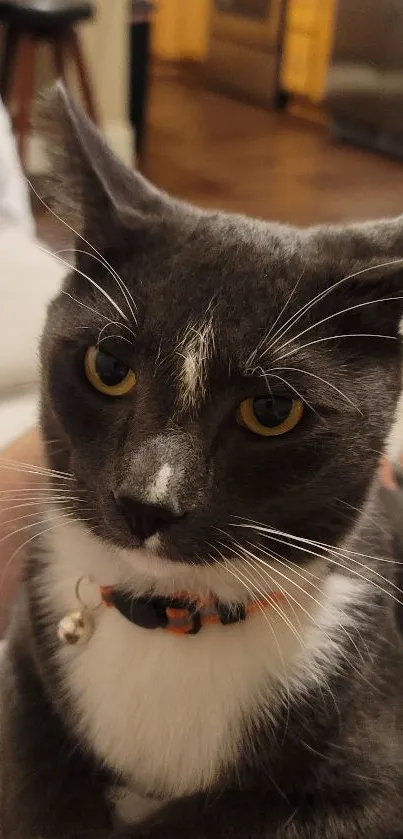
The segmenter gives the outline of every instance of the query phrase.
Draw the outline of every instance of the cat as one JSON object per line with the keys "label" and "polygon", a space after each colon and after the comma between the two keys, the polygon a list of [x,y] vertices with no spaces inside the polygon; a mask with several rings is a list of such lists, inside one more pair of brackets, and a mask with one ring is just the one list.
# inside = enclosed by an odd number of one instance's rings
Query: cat
{"label": "cat", "polygon": [[49,308],[41,346],[41,427],[48,458],[40,532],[34,534],[1,670],[1,839],[73,839],[117,837],[255,839],[394,839],[403,836],[403,676],[400,473],[385,466],[379,481],[378,464],[394,415],[401,386],[399,325],[403,312],[403,218],[303,229],[195,208],[165,194],[116,159],[99,133],[59,84],[42,106],[42,121],[47,137],[54,207],[77,234],[75,266]]}

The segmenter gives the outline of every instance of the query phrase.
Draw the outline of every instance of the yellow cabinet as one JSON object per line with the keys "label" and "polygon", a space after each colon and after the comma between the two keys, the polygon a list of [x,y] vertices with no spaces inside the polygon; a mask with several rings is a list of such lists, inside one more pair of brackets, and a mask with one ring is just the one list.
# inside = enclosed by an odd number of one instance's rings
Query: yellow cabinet
{"label": "yellow cabinet", "polygon": [[203,60],[207,54],[211,4],[211,0],[158,0],[153,22],[152,39],[152,50],[157,57],[170,60],[180,60],[184,59]]}
{"label": "yellow cabinet", "polygon": [[317,4],[316,0],[290,0],[287,13],[287,25],[292,29],[302,30],[309,32],[315,25],[317,9]]}
{"label": "yellow cabinet", "polygon": [[318,104],[325,94],[328,67],[331,53],[333,29],[336,0],[289,0],[286,17],[285,36],[282,62],[281,79],[283,88],[291,93],[304,96]]}
{"label": "yellow cabinet", "polygon": [[311,48],[311,39],[309,35],[302,32],[291,30],[288,34],[286,40],[284,50],[282,72],[282,86],[288,91],[299,94],[304,95],[309,85]]}

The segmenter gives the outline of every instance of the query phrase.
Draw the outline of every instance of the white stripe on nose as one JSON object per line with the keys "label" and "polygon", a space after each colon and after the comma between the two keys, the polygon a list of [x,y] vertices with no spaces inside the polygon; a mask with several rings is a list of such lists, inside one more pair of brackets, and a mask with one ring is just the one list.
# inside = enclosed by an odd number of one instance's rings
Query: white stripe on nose
{"label": "white stripe on nose", "polygon": [[172,467],[166,462],[159,470],[150,484],[147,490],[147,498],[150,503],[159,503],[165,500],[168,490],[169,481],[173,471]]}

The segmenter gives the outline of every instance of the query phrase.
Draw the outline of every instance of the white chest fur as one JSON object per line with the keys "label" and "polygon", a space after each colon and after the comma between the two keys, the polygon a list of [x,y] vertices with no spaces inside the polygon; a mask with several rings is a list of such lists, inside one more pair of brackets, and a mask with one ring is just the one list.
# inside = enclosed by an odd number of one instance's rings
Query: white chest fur
{"label": "white chest fur", "polygon": [[[281,690],[300,691],[330,667],[337,653],[340,630],[333,631],[348,620],[344,610],[349,601],[360,596],[358,584],[338,575],[331,575],[315,598],[299,583],[301,591],[292,590],[293,603],[285,604],[283,617],[274,607],[248,618],[243,624],[205,627],[197,636],[177,637],[160,630],[144,630],[132,624],[113,609],[100,609],[94,634],[88,643],[79,647],[58,647],[57,654],[62,660],[66,686],[77,714],[77,726],[83,738],[108,765],[116,770],[143,793],[160,792],[166,796],[189,794],[210,786],[223,766],[227,766],[236,760],[245,723],[263,713],[274,719]],[[102,584],[128,583],[138,577],[132,565],[92,536],[78,524],[50,533],[51,560],[43,582],[42,595],[52,606],[56,619],[74,607],[74,584],[81,574],[91,574]],[[171,579],[172,590],[178,589],[177,583]],[[166,581],[156,585],[164,588]]]}

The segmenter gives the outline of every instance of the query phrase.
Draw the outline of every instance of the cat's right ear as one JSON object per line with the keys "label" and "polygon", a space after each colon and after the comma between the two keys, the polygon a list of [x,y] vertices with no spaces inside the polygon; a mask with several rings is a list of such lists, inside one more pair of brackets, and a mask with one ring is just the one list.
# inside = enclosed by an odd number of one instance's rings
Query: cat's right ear
{"label": "cat's right ear", "polygon": [[70,224],[76,231],[102,240],[106,230],[110,236],[111,227],[140,227],[170,211],[170,199],[150,184],[139,174],[128,167],[112,152],[101,133],[73,100],[62,83],[58,82],[50,91],[43,95],[38,105],[36,127],[44,145],[49,167],[46,183],[45,199],[59,216]]}

